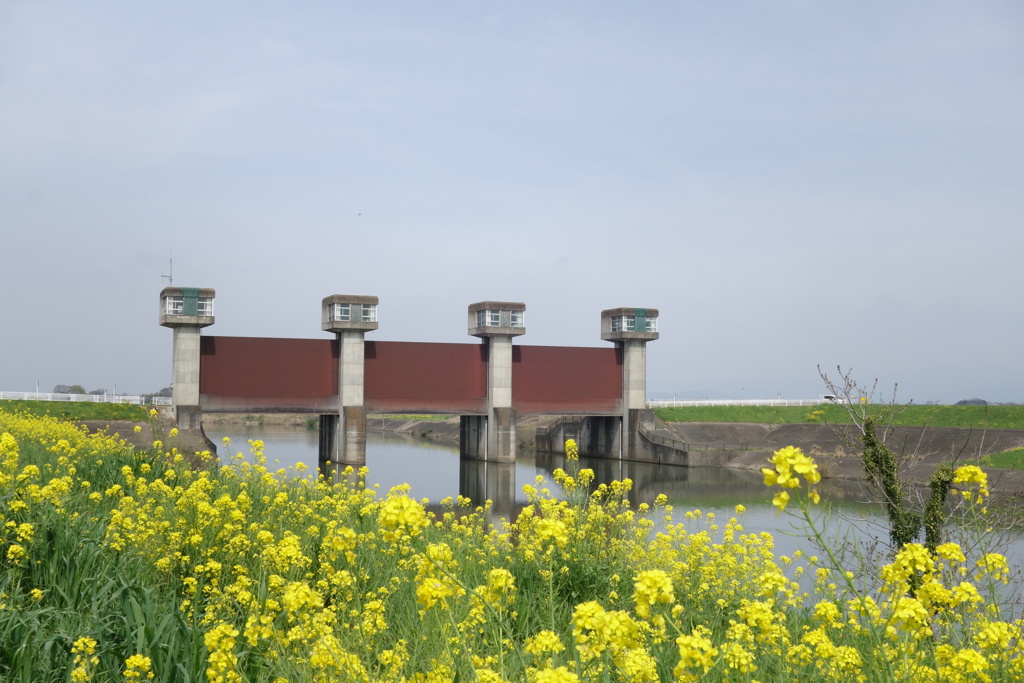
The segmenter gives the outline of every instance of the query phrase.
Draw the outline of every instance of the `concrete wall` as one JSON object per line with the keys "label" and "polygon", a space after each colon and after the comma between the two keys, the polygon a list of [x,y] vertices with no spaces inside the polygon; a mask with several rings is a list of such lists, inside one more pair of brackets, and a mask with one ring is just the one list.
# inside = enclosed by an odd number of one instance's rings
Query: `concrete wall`
{"label": "concrete wall", "polygon": [[[636,460],[668,465],[692,467],[720,467],[728,465],[739,457],[751,453],[746,451],[722,450],[704,446],[683,451],[665,445],[647,442],[644,449],[644,457]],[[768,452],[757,452],[767,462]]]}
{"label": "concrete wall", "polygon": [[350,406],[364,406],[364,363],[365,353],[364,330],[344,330],[336,333],[338,341],[338,382],[340,403],[341,407]]}
{"label": "concrete wall", "polygon": [[628,340],[621,342],[623,346],[623,409],[628,410],[641,410],[646,408],[646,342],[635,340]]}
{"label": "concrete wall", "polygon": [[493,336],[488,339],[487,392],[489,408],[507,408],[512,406],[512,336]]}
{"label": "concrete wall", "polygon": [[200,327],[174,327],[173,332],[173,357],[172,366],[173,406],[179,430],[201,430],[200,387]]}
{"label": "concrete wall", "polygon": [[173,331],[173,355],[172,368],[173,398],[175,405],[199,406],[200,346],[200,329],[196,327],[176,327]]}

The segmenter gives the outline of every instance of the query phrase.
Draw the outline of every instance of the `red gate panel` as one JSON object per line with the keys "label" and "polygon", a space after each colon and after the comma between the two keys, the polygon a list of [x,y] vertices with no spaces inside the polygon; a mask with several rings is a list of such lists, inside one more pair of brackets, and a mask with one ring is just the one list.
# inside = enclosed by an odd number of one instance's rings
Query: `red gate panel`
{"label": "red gate panel", "polygon": [[334,340],[234,337],[200,337],[200,401],[204,412],[336,412],[338,407],[337,347]]}
{"label": "red gate panel", "polygon": [[542,346],[513,346],[513,378],[512,383],[513,403],[519,414],[539,413],[596,415],[621,413],[622,379],[622,356],[617,348],[562,347]]}
{"label": "red gate panel", "polygon": [[[336,340],[201,336],[200,341],[200,401],[205,412],[304,412],[329,413],[338,410],[338,353]],[[365,346],[365,404],[369,412],[484,414],[487,406],[487,345],[366,341]],[[596,415],[621,413],[622,354],[615,348],[513,346],[513,404],[519,413],[576,414]]]}
{"label": "red gate panel", "polygon": [[365,400],[368,411],[455,414],[486,414],[486,351],[484,345],[466,344],[367,341],[366,346],[365,373]]}

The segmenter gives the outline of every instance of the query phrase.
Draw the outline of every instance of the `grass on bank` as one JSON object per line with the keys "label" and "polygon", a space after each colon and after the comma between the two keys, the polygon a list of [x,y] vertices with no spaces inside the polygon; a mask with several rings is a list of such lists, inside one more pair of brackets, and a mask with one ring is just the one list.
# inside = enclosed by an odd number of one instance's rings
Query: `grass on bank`
{"label": "grass on bank", "polygon": [[1024,469],[1024,448],[1018,448],[1007,451],[991,454],[987,456],[982,460],[982,464],[989,467],[1012,469]]}
{"label": "grass on bank", "polygon": [[[846,424],[850,422],[849,414],[841,404],[823,404],[818,406],[802,407],[747,406],[705,406],[655,409],[658,417],[668,422],[723,422],[777,424],[823,423]],[[962,406],[940,405],[909,405],[897,407],[896,426],[922,426],[1002,429],[1024,429],[1024,406]],[[870,412],[881,412],[888,407],[880,404],[869,406]]]}
{"label": "grass on bank", "polygon": [[53,417],[58,419],[74,421],[87,420],[118,420],[143,421],[147,419],[147,407],[127,404],[105,403],[98,403],[82,401],[65,402],[24,400],[8,400],[0,402],[0,409],[38,417]]}

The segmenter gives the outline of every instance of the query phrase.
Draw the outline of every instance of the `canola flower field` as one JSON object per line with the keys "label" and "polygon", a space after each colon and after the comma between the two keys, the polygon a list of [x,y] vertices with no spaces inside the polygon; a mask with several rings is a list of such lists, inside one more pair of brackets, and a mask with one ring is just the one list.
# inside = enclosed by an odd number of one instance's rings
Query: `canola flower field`
{"label": "canola flower field", "polygon": [[[0,410],[0,681],[361,681],[412,682],[457,681],[554,683],[580,681],[1007,681],[1024,679],[1022,624],[998,600],[1010,569],[1002,555],[944,543],[932,553],[916,543],[906,545],[876,574],[840,566],[826,547],[819,557],[775,557],[771,535],[744,532],[742,505],[729,521],[696,511],[673,510],[660,498],[653,508],[629,505],[629,480],[593,487],[593,473],[577,466],[575,444],[567,442],[568,470],[554,474],[566,500],[556,500],[541,481],[527,488],[529,503],[515,523],[492,528],[487,508],[463,499],[442,501],[444,513],[433,514],[403,486],[383,493],[364,486],[364,472],[333,484],[291,471],[268,471],[260,442],[251,443],[254,465],[237,458],[225,466],[207,454],[198,465],[173,449],[175,433],[143,452],[105,434],[88,435],[71,423]],[[782,513],[805,518],[812,536],[819,476],[815,463],[796,448],[786,448],[765,463],[765,494]],[[955,473],[962,501],[983,516],[987,494],[985,473],[967,466]],[[806,590],[796,580],[811,577]]]}

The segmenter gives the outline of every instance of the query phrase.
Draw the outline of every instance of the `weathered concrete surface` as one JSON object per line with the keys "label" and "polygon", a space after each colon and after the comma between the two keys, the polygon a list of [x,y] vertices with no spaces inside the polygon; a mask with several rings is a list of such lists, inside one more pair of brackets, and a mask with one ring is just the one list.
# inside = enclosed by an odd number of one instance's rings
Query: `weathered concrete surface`
{"label": "weathered concrete surface", "polygon": [[370,415],[367,419],[367,431],[393,433],[449,442],[458,444],[460,436],[460,416],[454,416],[441,420],[409,420],[386,418]]}

